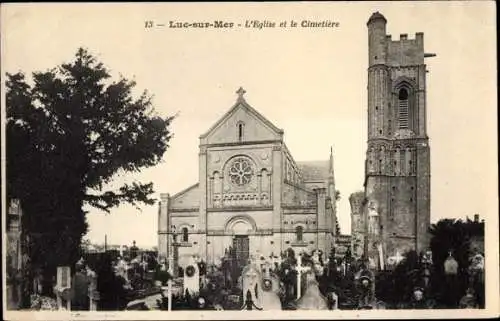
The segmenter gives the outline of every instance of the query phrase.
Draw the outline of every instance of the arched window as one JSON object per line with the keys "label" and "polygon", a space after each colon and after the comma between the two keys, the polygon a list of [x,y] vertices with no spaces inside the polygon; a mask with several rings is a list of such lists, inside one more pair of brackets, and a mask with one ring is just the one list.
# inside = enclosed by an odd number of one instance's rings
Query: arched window
{"label": "arched window", "polygon": [[244,123],[240,122],[239,121],[237,125],[238,135],[238,140],[241,141],[243,140],[244,132]]}
{"label": "arched window", "polygon": [[398,97],[398,103],[399,111],[398,109],[399,119],[399,128],[402,129],[408,129],[409,127],[409,96],[408,89],[406,88],[402,88],[399,90]]}
{"label": "arched window", "polygon": [[303,239],[303,227],[301,226],[297,226],[295,229],[296,237],[297,241],[302,241]]}
{"label": "arched window", "polygon": [[183,227],[185,228],[182,228],[182,241],[184,242],[188,242],[189,238],[188,232],[188,228],[187,227]]}

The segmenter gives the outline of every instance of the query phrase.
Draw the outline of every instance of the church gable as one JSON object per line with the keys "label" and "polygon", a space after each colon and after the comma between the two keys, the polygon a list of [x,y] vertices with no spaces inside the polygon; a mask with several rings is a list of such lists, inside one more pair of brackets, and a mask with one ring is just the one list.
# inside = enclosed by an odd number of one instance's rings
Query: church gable
{"label": "church gable", "polygon": [[171,197],[171,208],[194,208],[199,206],[200,195],[199,184],[196,184],[176,194]]}
{"label": "church gable", "polygon": [[283,135],[283,131],[274,125],[246,102],[242,96],[244,92],[241,88],[238,92],[239,96],[235,105],[206,133],[200,137],[201,144],[210,144],[233,143],[277,140],[281,140]]}

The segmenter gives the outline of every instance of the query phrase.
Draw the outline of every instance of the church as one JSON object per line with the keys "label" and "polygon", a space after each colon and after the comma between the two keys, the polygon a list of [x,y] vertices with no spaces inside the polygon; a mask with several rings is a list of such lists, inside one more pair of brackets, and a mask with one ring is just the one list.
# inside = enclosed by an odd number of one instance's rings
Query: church
{"label": "church", "polygon": [[303,162],[296,161],[284,143],[284,131],[277,127],[246,102],[244,96],[245,92],[241,87],[237,92],[237,100],[227,113],[199,138],[199,181],[174,195],[162,194],[159,209],[158,234],[158,251],[160,260],[173,256],[175,265],[182,267],[189,263],[190,258],[195,256],[209,264],[218,264],[231,246],[240,265],[244,266],[251,258],[278,256],[291,247],[297,253],[318,249],[327,254],[334,245],[336,229],[336,198],[332,149],[324,160]]}

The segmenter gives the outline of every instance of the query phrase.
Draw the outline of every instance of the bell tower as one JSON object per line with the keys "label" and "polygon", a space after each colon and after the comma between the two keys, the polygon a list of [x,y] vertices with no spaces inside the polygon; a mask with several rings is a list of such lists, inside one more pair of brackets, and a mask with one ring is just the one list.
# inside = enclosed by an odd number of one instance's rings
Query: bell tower
{"label": "bell tower", "polygon": [[426,126],[426,66],[423,59],[435,55],[424,53],[423,33],[416,33],[415,38],[411,39],[405,34],[401,34],[398,40],[393,40],[386,33],[387,19],[376,11],[367,21],[369,50],[368,64],[368,146],[365,165],[365,192],[366,204],[379,215],[379,237],[386,257],[412,249],[423,252],[428,246],[428,228],[430,224],[430,152]]}

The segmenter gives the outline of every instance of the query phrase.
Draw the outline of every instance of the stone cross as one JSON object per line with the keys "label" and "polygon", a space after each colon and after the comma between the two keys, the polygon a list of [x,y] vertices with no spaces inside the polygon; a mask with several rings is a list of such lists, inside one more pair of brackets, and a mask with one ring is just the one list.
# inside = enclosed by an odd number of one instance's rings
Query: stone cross
{"label": "stone cross", "polygon": [[405,257],[401,255],[399,251],[396,251],[396,254],[394,258],[395,258],[395,263],[396,265],[400,263],[404,258]]}
{"label": "stone cross", "polygon": [[270,257],[272,264],[272,266],[273,270],[277,270],[276,266],[277,264],[279,269],[279,265],[280,266],[282,262],[282,258],[278,256],[274,256],[273,253],[272,253]]}
{"label": "stone cross", "polygon": [[92,270],[88,267],[87,268],[87,275],[89,278],[89,289],[88,287],[89,299],[90,303],[89,308],[90,311],[97,311],[97,307],[99,299],[100,299],[98,290],[97,289],[97,274]]}
{"label": "stone cross", "polygon": [[296,268],[297,274],[297,298],[298,300],[301,296],[301,277],[303,272],[306,272],[310,270],[310,267],[303,267],[302,264],[302,257],[303,256],[299,255],[297,257],[297,264]]}
{"label": "stone cross", "polygon": [[238,94],[238,98],[237,101],[242,102],[240,101],[244,101],[244,97],[243,96],[246,92],[241,86],[236,92]]}
{"label": "stone cross", "polygon": [[[172,280],[169,278],[168,282],[167,280],[168,290],[168,311],[171,311],[172,309]],[[171,253],[168,258],[168,272],[172,278],[173,275],[173,257],[172,253]]]}

